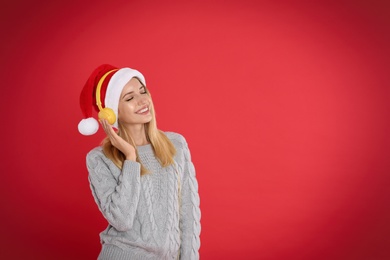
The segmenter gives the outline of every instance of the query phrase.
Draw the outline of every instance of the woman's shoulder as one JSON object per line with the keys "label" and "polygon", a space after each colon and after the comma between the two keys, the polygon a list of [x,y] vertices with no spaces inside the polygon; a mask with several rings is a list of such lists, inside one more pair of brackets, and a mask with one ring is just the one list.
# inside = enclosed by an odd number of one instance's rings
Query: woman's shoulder
{"label": "woman's shoulder", "polygon": [[106,158],[106,157],[103,152],[103,150],[101,146],[97,146],[88,152],[86,156],[87,160],[92,160],[101,159],[105,160]]}
{"label": "woman's shoulder", "polygon": [[86,156],[86,161],[88,166],[91,167],[96,166],[101,163],[103,163],[108,166],[110,167],[116,165],[104,154],[103,149],[101,146],[98,146],[89,151]]}
{"label": "woman's shoulder", "polygon": [[167,131],[169,132],[164,132],[165,134],[169,139],[175,146],[178,145],[182,146],[187,144],[186,140],[184,136],[178,133],[174,132],[171,132]]}
{"label": "woman's shoulder", "polygon": [[103,150],[101,146],[98,146],[92,149],[88,152],[87,156],[90,155],[103,155]]}

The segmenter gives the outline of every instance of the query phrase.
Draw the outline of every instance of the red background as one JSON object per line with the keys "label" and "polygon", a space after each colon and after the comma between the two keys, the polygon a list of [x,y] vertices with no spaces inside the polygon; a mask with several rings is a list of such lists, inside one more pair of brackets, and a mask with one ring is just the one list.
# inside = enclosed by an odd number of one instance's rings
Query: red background
{"label": "red background", "polygon": [[87,1],[79,3],[68,1],[27,2],[16,0],[1,3],[1,106],[3,113],[1,128],[2,141],[1,172],[1,259],[96,259],[100,246],[98,234],[107,226],[92,197],[87,178],[84,155],[105,137],[101,130],[94,137],[83,137],[77,131],[77,125],[82,116],[78,102],[79,94],[87,78],[94,68],[103,63],[135,68],[143,72],[154,99],[159,127],[163,130],[179,132],[185,136],[190,146],[199,182],[202,214],[201,259],[259,259],[272,260],[295,259],[390,259],[390,198],[389,81],[390,7],[387,1],[308,1],[304,2],[282,1]]}

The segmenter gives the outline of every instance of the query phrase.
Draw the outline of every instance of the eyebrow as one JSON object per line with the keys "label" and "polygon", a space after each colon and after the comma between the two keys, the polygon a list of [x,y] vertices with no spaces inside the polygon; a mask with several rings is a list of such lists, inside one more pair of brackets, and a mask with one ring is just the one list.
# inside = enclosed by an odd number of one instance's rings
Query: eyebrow
{"label": "eyebrow", "polygon": [[[122,96],[122,99],[126,98],[124,97],[130,94],[134,93],[134,91],[131,91],[127,93]],[[139,90],[143,88],[147,88],[145,86],[141,84],[140,88],[139,89]]]}
{"label": "eyebrow", "polygon": [[123,99],[128,95],[133,93],[133,91],[131,91],[127,93],[122,96],[122,100]]}

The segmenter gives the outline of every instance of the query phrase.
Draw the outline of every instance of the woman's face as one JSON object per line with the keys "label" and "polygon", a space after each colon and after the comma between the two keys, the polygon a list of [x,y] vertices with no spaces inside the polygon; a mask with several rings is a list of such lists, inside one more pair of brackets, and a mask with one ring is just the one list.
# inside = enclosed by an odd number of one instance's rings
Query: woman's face
{"label": "woman's face", "polygon": [[118,118],[122,124],[127,125],[143,124],[151,121],[152,117],[150,110],[152,106],[152,101],[146,89],[140,82],[137,78],[132,78],[124,87],[121,93],[119,102],[118,107]]}

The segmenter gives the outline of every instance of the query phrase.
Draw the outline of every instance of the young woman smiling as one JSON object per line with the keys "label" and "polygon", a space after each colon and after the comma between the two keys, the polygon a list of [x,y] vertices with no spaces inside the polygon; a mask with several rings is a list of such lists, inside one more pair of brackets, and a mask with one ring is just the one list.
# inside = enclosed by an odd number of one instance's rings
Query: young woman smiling
{"label": "young woman smiling", "polygon": [[99,125],[92,115],[92,105],[99,113],[99,120],[107,136],[99,146],[91,150],[87,155],[88,178],[94,199],[103,215],[108,222],[108,226],[100,235],[102,246],[98,259],[199,259],[200,236],[200,215],[198,186],[188,146],[184,137],[178,133],[160,131],[157,127],[153,103],[143,75],[139,71],[128,68],[118,68],[105,64],[97,68],[87,80],[80,97],[80,104],[85,117],[79,124],[79,132],[85,135],[95,134]]}

